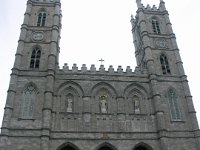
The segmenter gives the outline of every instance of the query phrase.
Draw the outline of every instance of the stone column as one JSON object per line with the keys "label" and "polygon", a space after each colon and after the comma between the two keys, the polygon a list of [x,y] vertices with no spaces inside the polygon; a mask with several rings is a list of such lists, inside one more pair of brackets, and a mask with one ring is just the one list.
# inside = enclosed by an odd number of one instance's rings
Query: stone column
{"label": "stone column", "polygon": [[49,146],[51,127],[52,116],[52,112],[53,106],[52,108],[53,100],[53,96],[54,90],[53,90],[55,79],[55,74],[57,61],[58,51],[58,43],[60,36],[60,31],[59,27],[60,19],[60,3],[58,2],[56,2],[54,11],[55,13],[53,17],[53,21],[52,34],[50,48],[50,53],[48,57],[48,61],[46,81],[46,87],[44,99],[43,118],[43,123],[41,139],[41,150],[49,150]]}
{"label": "stone column", "polygon": [[182,60],[180,55],[179,50],[174,33],[173,32],[172,28],[168,14],[165,14],[165,18],[167,21],[167,25],[170,35],[173,35],[171,36],[172,46],[173,51],[174,49],[174,53],[176,60],[177,68],[178,66],[179,76],[181,77],[182,83],[184,90],[185,97],[188,105],[189,113],[190,117],[189,118],[192,125],[193,131],[194,129],[194,134],[196,138],[197,142],[198,150],[200,150],[200,135],[199,126],[197,121],[196,112],[194,107],[192,98],[190,90],[188,83],[187,76],[186,77],[185,73]]}
{"label": "stone column", "polygon": [[7,96],[6,103],[4,110],[4,114],[1,131],[1,136],[0,143],[1,141],[0,149],[7,149],[7,143],[9,132],[9,125],[12,113],[13,113],[13,103],[16,92],[16,84],[18,77],[20,67],[22,56],[22,52],[24,48],[24,42],[26,38],[27,31],[27,27],[29,20],[30,13],[32,8],[32,3],[30,2],[27,3],[27,8],[25,13],[24,22],[22,26],[19,40],[16,54],[15,59],[14,65],[12,71],[10,81],[9,88],[7,92]]}
{"label": "stone column", "polygon": [[148,72],[149,76],[150,84],[152,92],[152,96],[154,108],[156,110],[154,110],[157,123],[156,123],[157,125],[158,135],[160,139],[160,149],[163,150],[167,150],[167,146],[166,141],[167,140],[163,134],[165,130],[165,126],[164,113],[161,107],[161,96],[158,90],[159,88],[157,79],[155,66],[154,64],[154,60],[151,48],[150,40],[148,34],[146,33],[148,33],[146,25],[146,23],[143,12],[138,10],[140,12],[138,12],[140,28],[142,35],[143,46],[145,53],[145,58]]}

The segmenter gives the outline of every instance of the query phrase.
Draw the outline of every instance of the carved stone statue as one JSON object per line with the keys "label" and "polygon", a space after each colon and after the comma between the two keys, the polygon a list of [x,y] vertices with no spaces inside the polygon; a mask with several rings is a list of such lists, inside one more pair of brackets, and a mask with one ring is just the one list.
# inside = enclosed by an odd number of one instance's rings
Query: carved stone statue
{"label": "carved stone statue", "polygon": [[103,95],[105,96],[100,96],[100,105],[101,113],[107,113],[107,96]]}
{"label": "carved stone statue", "polygon": [[67,101],[67,112],[72,112],[72,107],[73,103],[72,105],[73,100],[70,98],[68,98]]}
{"label": "carved stone statue", "polygon": [[136,114],[139,114],[140,112],[140,102],[139,97],[135,96],[134,97],[134,110]]}

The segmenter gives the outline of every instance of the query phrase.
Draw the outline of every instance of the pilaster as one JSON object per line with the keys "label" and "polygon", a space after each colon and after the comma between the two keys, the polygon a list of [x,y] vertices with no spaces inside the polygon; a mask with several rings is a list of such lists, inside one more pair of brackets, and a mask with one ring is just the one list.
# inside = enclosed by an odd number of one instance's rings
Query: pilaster
{"label": "pilaster", "polygon": [[56,66],[58,58],[59,51],[59,47],[60,29],[60,19],[61,15],[60,4],[59,2],[55,2],[54,12],[52,30],[52,34],[50,46],[50,53],[48,57],[48,61],[46,83],[46,88],[44,97],[44,101],[43,116],[43,120],[41,142],[41,149],[44,150],[49,150],[49,146],[51,127],[52,117],[52,113],[53,105],[52,107],[53,101],[53,96],[54,88],[53,90],[54,85],[55,77]]}

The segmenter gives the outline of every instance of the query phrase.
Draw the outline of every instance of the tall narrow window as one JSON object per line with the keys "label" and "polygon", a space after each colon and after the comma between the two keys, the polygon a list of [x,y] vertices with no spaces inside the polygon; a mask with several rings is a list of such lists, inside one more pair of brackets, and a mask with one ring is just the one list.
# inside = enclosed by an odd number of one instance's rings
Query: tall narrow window
{"label": "tall narrow window", "polygon": [[160,56],[160,61],[163,74],[170,74],[171,73],[168,61],[167,57],[163,54]]}
{"label": "tall narrow window", "polygon": [[46,13],[44,12],[40,12],[38,15],[37,26],[41,26],[41,27],[45,26],[46,18]]}
{"label": "tall narrow window", "polygon": [[34,49],[31,56],[30,64],[30,68],[39,68],[40,61],[41,53],[40,49],[37,47],[35,48]]}
{"label": "tall narrow window", "polygon": [[169,103],[171,114],[171,116],[173,120],[180,120],[181,118],[180,110],[179,109],[176,95],[173,89],[171,89],[168,91]]}
{"label": "tall narrow window", "polygon": [[152,19],[152,24],[153,32],[157,34],[161,34],[160,28],[158,20],[154,19]]}
{"label": "tall narrow window", "polygon": [[33,115],[34,104],[36,97],[36,88],[32,85],[30,85],[24,90],[23,95],[23,101],[22,106],[21,117],[24,119],[32,119]]}

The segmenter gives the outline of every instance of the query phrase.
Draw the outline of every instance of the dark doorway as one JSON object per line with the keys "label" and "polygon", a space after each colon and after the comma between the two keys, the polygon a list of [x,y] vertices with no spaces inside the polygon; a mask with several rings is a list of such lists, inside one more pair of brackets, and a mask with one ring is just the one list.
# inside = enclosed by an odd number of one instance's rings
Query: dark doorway
{"label": "dark doorway", "polygon": [[100,150],[113,150],[109,147],[105,146],[99,149]]}
{"label": "dark doorway", "polygon": [[135,150],[147,150],[145,147],[139,146],[134,149]]}
{"label": "dark doorway", "polygon": [[67,146],[61,149],[62,150],[76,150],[76,149],[70,146]]}

